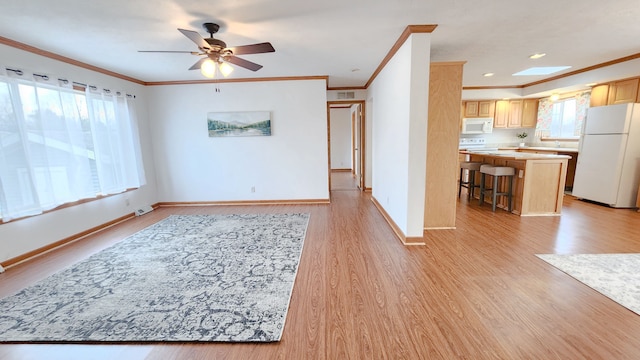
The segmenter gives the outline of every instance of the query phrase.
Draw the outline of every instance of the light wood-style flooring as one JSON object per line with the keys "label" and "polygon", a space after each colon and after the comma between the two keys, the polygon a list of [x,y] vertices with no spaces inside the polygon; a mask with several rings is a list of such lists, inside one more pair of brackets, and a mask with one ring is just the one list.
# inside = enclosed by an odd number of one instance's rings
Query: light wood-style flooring
{"label": "light wood-style flooring", "polygon": [[535,257],[539,253],[609,253],[640,252],[640,214],[632,210],[612,209],[566,197],[562,217],[519,217],[500,210],[492,214],[490,207],[467,202],[465,197],[458,202],[457,230],[432,231],[426,234],[426,246],[403,246],[371,202],[370,196],[349,186],[351,173],[334,173],[331,205],[308,205],[160,208],[151,213],[112,227],[68,246],[12,268],[0,276],[0,296],[6,296],[56,271],[82,259],[171,214],[282,212],[310,212],[311,218],[281,343],[263,344],[127,344],[123,345],[35,344],[0,344],[0,359],[368,359],[640,359],[640,316],[623,307]]}

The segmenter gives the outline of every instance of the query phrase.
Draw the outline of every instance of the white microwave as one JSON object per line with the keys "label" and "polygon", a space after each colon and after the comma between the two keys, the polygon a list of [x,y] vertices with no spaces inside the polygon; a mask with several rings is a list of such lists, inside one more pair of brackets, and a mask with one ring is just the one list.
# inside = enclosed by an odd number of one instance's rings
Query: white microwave
{"label": "white microwave", "polygon": [[462,129],[461,134],[478,134],[491,133],[493,128],[493,118],[462,118]]}

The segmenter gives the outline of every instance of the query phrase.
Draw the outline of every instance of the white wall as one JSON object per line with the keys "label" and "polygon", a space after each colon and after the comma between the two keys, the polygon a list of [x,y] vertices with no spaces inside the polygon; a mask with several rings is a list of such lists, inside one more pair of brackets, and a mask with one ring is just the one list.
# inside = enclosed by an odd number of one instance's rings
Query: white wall
{"label": "white wall", "polygon": [[368,189],[372,188],[373,180],[373,140],[373,116],[374,118],[373,104],[374,102],[373,97],[368,97],[365,104],[365,119],[364,117],[365,125],[365,188]]}
{"label": "white wall", "polygon": [[350,108],[330,108],[330,138],[331,160],[331,169],[351,169],[353,168],[351,152],[352,145],[351,122],[351,112]]}
{"label": "white wall", "polygon": [[[153,149],[158,177],[158,196],[160,202],[183,202],[329,199],[328,175],[328,155],[326,89],[326,80],[295,80],[246,83],[242,82],[220,84],[221,92],[215,92],[215,84],[203,84],[153,86],[148,89],[151,106],[149,115],[152,120]],[[207,130],[207,113],[227,111],[271,111],[272,120],[272,135],[248,137],[209,137]]]}
{"label": "white wall", "polygon": [[23,69],[32,72],[58,76],[79,82],[92,84],[133,94],[137,97],[135,101],[141,139],[142,154],[146,172],[147,184],[140,189],[52,212],[0,225],[0,262],[13,258],[110,221],[133,212],[136,208],[156,202],[156,187],[148,119],[146,88],[140,85],[74,66],[0,44],[0,66]]}
{"label": "white wall", "polygon": [[373,195],[404,233],[408,237],[423,237],[426,158],[426,143],[428,108],[429,71],[430,55],[430,34],[412,34],[380,73],[369,88],[369,98],[372,103],[372,144],[373,148],[372,165]]}

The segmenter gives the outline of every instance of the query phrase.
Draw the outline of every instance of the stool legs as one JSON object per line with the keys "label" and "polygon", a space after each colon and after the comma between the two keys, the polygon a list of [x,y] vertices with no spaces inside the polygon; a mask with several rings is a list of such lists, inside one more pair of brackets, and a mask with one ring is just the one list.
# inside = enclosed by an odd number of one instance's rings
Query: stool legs
{"label": "stool legs", "polygon": [[479,204],[480,205],[482,205],[484,201],[485,191],[485,187],[486,175],[483,173],[481,173],[480,187]]}
{"label": "stool legs", "polygon": [[461,194],[461,190],[463,186],[464,182],[463,179],[464,169],[462,168],[460,168],[459,186],[458,193],[458,198],[460,198]]}
{"label": "stool legs", "polygon": [[461,198],[461,189],[465,186],[468,190],[468,199],[471,200],[474,194],[474,189],[480,186],[475,184],[475,175],[476,171],[474,170],[468,169],[468,180],[466,181],[463,180],[464,172],[465,168],[460,168],[460,176],[458,193],[458,197]]}
{"label": "stool legs", "polygon": [[471,200],[473,196],[475,187],[477,187],[477,185],[475,185],[475,170],[469,170],[468,187],[468,200]]}
{"label": "stool legs", "polygon": [[514,176],[509,176],[509,182],[508,199],[508,211],[511,212],[512,210],[513,192],[513,188]]}
{"label": "stool legs", "polygon": [[[492,186],[491,190],[486,188],[486,174],[481,172],[480,186],[479,205],[483,205],[484,201],[486,191],[491,191],[492,205],[492,211],[495,212],[497,205],[497,198],[502,195],[507,196],[508,202],[508,212],[511,212],[513,209],[513,186],[514,176],[510,175],[493,176]],[[506,177],[509,183],[508,186],[508,192],[498,192],[498,181],[500,176]]]}
{"label": "stool legs", "polygon": [[492,197],[492,211],[495,212],[497,203],[498,190],[497,192],[498,186],[498,176],[493,176],[493,180]]}

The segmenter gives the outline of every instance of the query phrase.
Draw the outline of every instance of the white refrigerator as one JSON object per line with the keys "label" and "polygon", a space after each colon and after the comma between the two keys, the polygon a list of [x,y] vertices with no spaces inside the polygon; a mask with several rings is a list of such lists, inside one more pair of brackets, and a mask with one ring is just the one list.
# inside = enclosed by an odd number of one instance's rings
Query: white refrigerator
{"label": "white refrigerator", "polygon": [[590,200],[611,206],[615,208],[635,208],[640,178],[640,103],[622,104],[589,108],[582,131],[574,181],[572,195],[582,199]]}

